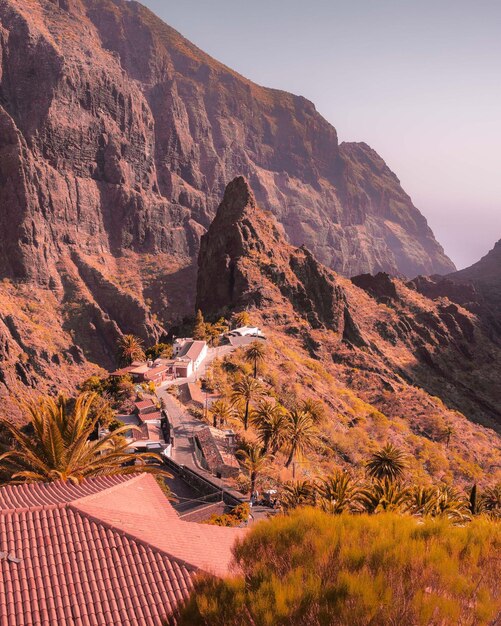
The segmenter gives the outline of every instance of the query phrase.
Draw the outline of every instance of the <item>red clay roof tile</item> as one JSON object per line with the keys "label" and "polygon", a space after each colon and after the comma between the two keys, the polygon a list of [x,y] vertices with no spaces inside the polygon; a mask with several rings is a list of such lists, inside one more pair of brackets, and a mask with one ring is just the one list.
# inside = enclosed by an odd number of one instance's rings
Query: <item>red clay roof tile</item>
{"label": "red clay roof tile", "polygon": [[79,485],[64,483],[35,484],[0,488],[0,550],[21,559],[19,563],[0,558],[0,624],[19,626],[26,624],[71,626],[105,626],[141,624],[160,626],[162,619],[187,597],[192,587],[192,580],[198,569],[227,574],[231,556],[231,546],[242,531],[196,524],[180,520],[151,475],[105,477],[87,480]]}

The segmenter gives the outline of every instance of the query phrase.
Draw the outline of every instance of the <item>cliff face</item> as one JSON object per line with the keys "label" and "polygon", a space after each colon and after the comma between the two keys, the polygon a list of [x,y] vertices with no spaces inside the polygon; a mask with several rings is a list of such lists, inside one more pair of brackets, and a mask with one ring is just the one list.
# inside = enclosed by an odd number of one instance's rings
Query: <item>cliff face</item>
{"label": "cliff face", "polygon": [[304,346],[316,358],[339,365],[343,377],[350,380],[350,386],[367,395],[372,402],[382,402],[387,391],[399,405],[414,385],[425,391],[420,406],[409,400],[407,410],[417,411],[430,410],[432,396],[437,396],[472,420],[501,427],[501,393],[499,365],[501,357],[501,339],[494,340],[485,323],[472,312],[444,297],[433,300],[418,293],[414,285],[408,285],[383,273],[373,276],[366,274],[347,280],[324,266],[305,248],[296,248],[286,242],[273,217],[259,208],[247,181],[240,176],[228,185],[213,222],[201,241],[196,305],[206,314],[214,316],[231,310],[250,309],[271,327],[300,338]]}
{"label": "cliff face", "polygon": [[[88,363],[113,367],[116,340],[123,332],[133,332],[154,343],[173,320],[193,312],[199,239],[211,222],[227,181],[243,172],[251,181],[261,205],[275,215],[292,244],[306,244],[324,263],[347,275],[382,269],[395,273],[450,272],[453,268],[421,216],[378,155],[363,144],[338,144],[336,132],[305,98],[257,86],[204,54],[138,3],[119,0],[0,0],[0,279],[0,397],[14,396],[17,383],[34,388],[72,387]],[[309,293],[311,282],[293,294],[299,306],[309,302],[314,326],[334,314],[317,305],[332,288],[326,278],[321,291]],[[308,251],[298,252],[290,271],[301,277],[315,274],[316,268]],[[44,308],[47,317],[35,318],[25,307]]]}
{"label": "cliff face", "polygon": [[363,144],[338,144],[336,132],[305,98],[261,88],[208,57],[136,2],[104,0],[4,0],[0,5],[0,206],[7,228],[3,235],[0,270],[3,275],[33,279],[45,284],[60,282],[57,261],[65,248],[75,246],[85,254],[120,253],[124,250],[173,254],[188,261],[196,255],[199,236],[209,224],[227,181],[240,173],[249,177],[261,205],[275,214],[294,245],[307,244],[323,262],[347,275],[383,269],[410,275],[453,270],[423,219],[379,156]]}

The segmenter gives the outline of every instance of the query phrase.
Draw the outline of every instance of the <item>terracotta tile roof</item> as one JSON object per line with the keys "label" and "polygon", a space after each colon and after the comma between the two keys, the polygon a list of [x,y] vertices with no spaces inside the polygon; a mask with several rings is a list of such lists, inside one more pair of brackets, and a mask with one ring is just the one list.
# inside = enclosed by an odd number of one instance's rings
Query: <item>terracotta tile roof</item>
{"label": "terracotta tile roof", "polygon": [[154,412],[146,412],[140,413],[139,418],[142,422],[147,422],[156,420],[160,420],[162,419],[162,415],[160,411],[156,411]]}
{"label": "terracotta tile roof", "polygon": [[37,483],[22,485],[8,485],[0,487],[0,510],[24,508],[31,508],[55,504],[60,504],[68,502],[97,493],[126,481],[130,480],[130,476],[111,476],[107,477],[90,478],[78,485],[67,482]]}
{"label": "terracotta tile roof", "polygon": [[154,402],[149,398],[145,399],[134,402],[134,405],[137,409],[140,414],[146,410],[156,410],[156,407]]}
{"label": "terracotta tile roof", "polygon": [[221,574],[227,573],[231,557],[231,547],[242,530],[199,525],[180,520],[151,475],[90,479],[78,486],[57,483],[0,488],[0,552],[8,554],[0,557],[0,625],[7,626],[41,625],[46,626],[113,626],[117,625],[160,626],[163,620],[190,591],[193,577],[199,568]]}

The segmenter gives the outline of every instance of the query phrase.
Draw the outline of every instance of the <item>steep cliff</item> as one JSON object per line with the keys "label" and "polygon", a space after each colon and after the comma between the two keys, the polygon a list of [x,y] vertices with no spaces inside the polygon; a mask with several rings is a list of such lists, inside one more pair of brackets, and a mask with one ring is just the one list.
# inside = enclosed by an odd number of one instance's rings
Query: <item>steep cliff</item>
{"label": "steep cliff", "polygon": [[[36,388],[73,386],[78,376],[78,358],[85,369],[89,363],[112,367],[116,340],[123,332],[134,332],[150,343],[158,339],[172,321],[193,312],[197,256],[200,238],[211,222],[227,181],[243,172],[251,181],[261,205],[275,215],[292,244],[305,244],[325,263],[346,275],[377,270],[408,274],[451,271],[453,267],[419,213],[382,160],[365,144],[338,144],[336,131],[305,98],[258,86],[209,57],[137,3],[118,0],[0,0],[0,221],[0,293],[3,346],[0,350],[0,397],[11,397],[18,383]],[[46,307],[47,318],[39,323],[27,313],[20,315],[32,296],[39,299],[29,305]],[[309,252],[298,252],[296,274],[313,272]],[[328,313],[314,310],[322,292],[312,299],[312,324]],[[308,285],[294,295],[298,303],[311,299]],[[43,338],[55,349],[44,353]]]}
{"label": "steep cliff", "polygon": [[56,262],[65,248],[75,246],[86,254],[120,253],[124,250],[171,253],[188,260],[196,254],[199,236],[211,220],[227,181],[241,172],[249,178],[263,207],[274,212],[293,244],[307,244],[323,262],[347,275],[380,269],[412,275],[453,270],[422,217],[379,156],[364,144],[338,144],[336,132],[306,99],[270,89],[261,88],[208,57],[138,3],[107,0],[4,0],[0,5],[0,206],[7,229],[3,234],[0,270],[4,275],[34,279],[45,284],[60,282]]}
{"label": "steep cliff", "polygon": [[[201,242],[197,291],[197,306],[209,317],[234,310],[250,309],[258,314],[267,325],[281,332],[299,337],[312,355],[324,361],[337,363],[351,386],[377,404],[383,401],[385,390],[399,404],[414,385],[426,391],[421,406],[410,400],[407,409],[421,411],[434,405],[429,396],[439,396],[449,407],[459,410],[470,419],[492,425],[501,430],[501,385],[500,380],[501,340],[494,340],[484,322],[470,311],[442,297],[434,301],[387,274],[363,275],[347,280],[321,264],[307,249],[294,247],[286,242],[273,217],[259,208],[247,181],[240,177],[229,183],[215,218]],[[386,397],[385,404],[391,403],[391,398]]]}

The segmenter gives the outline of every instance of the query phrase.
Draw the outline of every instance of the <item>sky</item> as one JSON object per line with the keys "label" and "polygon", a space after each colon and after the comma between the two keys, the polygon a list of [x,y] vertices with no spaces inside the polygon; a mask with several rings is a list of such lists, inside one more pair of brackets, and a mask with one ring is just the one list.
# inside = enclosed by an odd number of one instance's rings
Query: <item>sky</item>
{"label": "sky", "polygon": [[220,0],[141,0],[161,18],[210,55],[259,84],[289,91],[312,100],[321,114],[336,127],[340,141],[366,141],[384,158],[416,205],[426,217],[438,240],[459,268],[470,265],[486,253],[501,236],[501,0]]}

